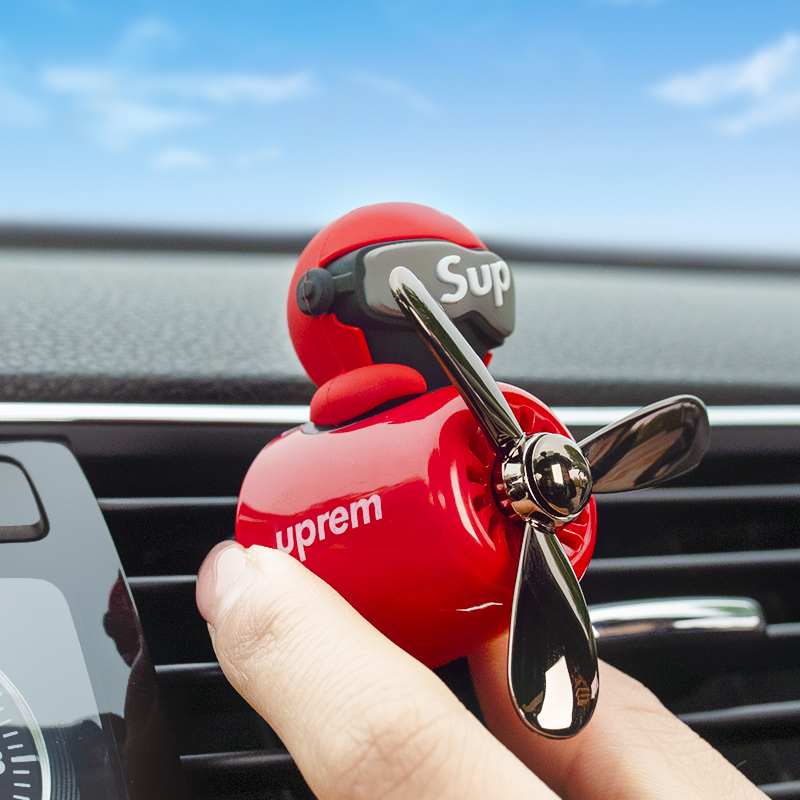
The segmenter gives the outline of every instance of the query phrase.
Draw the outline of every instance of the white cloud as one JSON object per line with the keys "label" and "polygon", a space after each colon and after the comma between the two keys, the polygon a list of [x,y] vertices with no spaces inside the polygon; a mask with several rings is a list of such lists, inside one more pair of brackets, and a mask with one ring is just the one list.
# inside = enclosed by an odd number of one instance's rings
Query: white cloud
{"label": "white cloud", "polygon": [[353,79],[360,84],[374,90],[383,95],[396,98],[407,107],[416,112],[426,114],[434,114],[437,110],[436,105],[426,96],[416,91],[405,82],[364,71],[353,73]]}
{"label": "white cloud", "polygon": [[145,103],[133,101],[111,99],[93,103],[88,103],[85,107],[86,112],[94,117],[92,131],[95,138],[103,145],[112,150],[124,149],[138,139],[191,126],[201,125],[206,122],[206,117],[202,114],[190,111],[169,109]]}
{"label": "white cloud", "polygon": [[273,161],[282,155],[281,149],[275,146],[266,146],[258,149],[237,153],[232,159],[233,165],[239,168],[246,168]]}
{"label": "white cloud", "polygon": [[115,67],[75,66],[57,66],[44,69],[41,74],[42,84],[48,89],[72,98],[75,112],[90,135],[103,146],[112,149],[122,149],[145,137],[190,126],[205,125],[214,119],[214,106],[239,104],[272,105],[303,96],[312,91],[311,74],[305,71],[279,77],[257,74],[223,73],[207,75],[154,75]]}
{"label": "white cloud", "polygon": [[734,135],[742,135],[756,128],[789,123],[800,118],[800,91],[772,98],[767,102],[757,104],[743,113],[718,121],[718,127],[725,132]]}
{"label": "white cloud", "polygon": [[42,71],[42,81],[46,87],[56,91],[81,95],[122,94],[190,100],[200,100],[227,105],[242,102],[270,105],[302,96],[312,91],[311,73],[304,71],[277,78],[265,75],[240,73],[199,75],[149,75],[112,68],[94,67],[50,67]]}
{"label": "white cloud", "polygon": [[676,105],[701,108],[739,102],[741,106],[727,117],[717,119],[715,123],[720,130],[730,134],[744,134],[755,128],[790,122],[800,117],[800,35],[789,33],[780,40],[759,50],[743,60],[706,67],[691,73],[678,74],[658,84],[652,91],[657,98]]}
{"label": "white cloud", "polygon": [[201,110],[154,102],[149,93],[141,91],[123,75],[111,69],[77,67],[54,67],[43,70],[41,78],[43,85],[50,90],[71,96],[75,103],[74,109],[83,126],[98,143],[110,150],[121,150],[143,138],[182,128],[204,124],[208,118]]}
{"label": "white cloud", "polygon": [[194,126],[210,125],[221,116],[219,109],[245,105],[267,107],[309,95],[314,91],[311,72],[301,70],[278,76],[257,72],[165,73],[154,70],[146,57],[158,46],[178,42],[178,35],[174,29],[159,17],[147,17],[134,22],[126,28],[106,59],[80,64],[56,64],[43,67],[39,75],[41,86],[51,94],[60,95],[66,102],[78,129],[107,149],[122,150],[146,138]]}
{"label": "white cloud", "polygon": [[210,75],[163,76],[141,80],[140,88],[149,93],[171,95],[188,99],[197,99],[225,105],[229,105],[239,102],[249,102],[261,105],[270,105],[309,94],[313,90],[310,72],[304,71],[277,78],[258,74],[239,73]]}
{"label": "white cloud", "polygon": [[712,104],[736,95],[763,96],[775,91],[779,80],[797,69],[800,52],[800,37],[791,32],[778,42],[760,50],[745,60],[727,64],[707,67],[693,73],[677,75],[661,83],[654,89],[654,93],[662,99],[679,104],[700,106]]}
{"label": "white cloud", "polygon": [[161,171],[169,171],[181,169],[186,169],[195,170],[208,168],[211,164],[211,159],[204,153],[195,149],[185,148],[169,148],[158,152],[151,162],[154,169]]}

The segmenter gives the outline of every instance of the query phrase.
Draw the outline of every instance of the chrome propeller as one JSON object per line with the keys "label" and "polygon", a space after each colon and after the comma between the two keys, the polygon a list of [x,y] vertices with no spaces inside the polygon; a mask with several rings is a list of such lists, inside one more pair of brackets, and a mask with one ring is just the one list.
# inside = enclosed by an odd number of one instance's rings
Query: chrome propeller
{"label": "chrome propeller", "polygon": [[397,305],[416,328],[464,399],[500,460],[502,480],[512,508],[526,523],[514,594],[510,631],[508,671],[510,693],[520,716],[529,727],[551,738],[571,737],[585,726],[595,709],[599,686],[595,642],[587,608],[575,572],[554,533],[579,516],[593,493],[626,491],[655,485],[694,469],[706,451],[709,429],[705,405],[689,395],[670,398],[637,411],[576,444],[565,436],[547,433],[525,434],[487,368],[418,278],[405,267],[395,267],[390,276],[390,286]]}

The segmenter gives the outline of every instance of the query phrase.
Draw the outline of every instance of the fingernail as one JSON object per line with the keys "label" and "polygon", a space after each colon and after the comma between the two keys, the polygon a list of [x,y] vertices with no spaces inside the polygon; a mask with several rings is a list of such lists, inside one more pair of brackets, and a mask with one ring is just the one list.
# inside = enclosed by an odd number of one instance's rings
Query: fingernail
{"label": "fingernail", "polygon": [[236,601],[246,589],[255,573],[255,569],[247,557],[244,548],[235,542],[227,541],[215,546],[206,558],[199,571],[196,586],[196,600],[199,611],[206,621],[213,626]]}

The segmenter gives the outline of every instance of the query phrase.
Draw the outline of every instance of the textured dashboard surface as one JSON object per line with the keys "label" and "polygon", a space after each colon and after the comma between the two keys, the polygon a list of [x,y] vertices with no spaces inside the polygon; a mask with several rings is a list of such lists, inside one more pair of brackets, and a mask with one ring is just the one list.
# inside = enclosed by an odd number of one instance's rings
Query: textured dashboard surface
{"label": "textured dashboard surface", "polygon": [[[291,347],[285,323],[285,300],[295,257],[287,255],[83,251],[0,248],[0,400],[132,400],[162,402],[294,402],[307,400],[313,391]],[[710,402],[799,402],[800,394],[800,274],[711,271],[650,267],[583,266],[512,262],[518,291],[517,329],[490,365],[494,375],[531,389],[551,403],[602,404],[646,402],[676,391],[694,391]]]}

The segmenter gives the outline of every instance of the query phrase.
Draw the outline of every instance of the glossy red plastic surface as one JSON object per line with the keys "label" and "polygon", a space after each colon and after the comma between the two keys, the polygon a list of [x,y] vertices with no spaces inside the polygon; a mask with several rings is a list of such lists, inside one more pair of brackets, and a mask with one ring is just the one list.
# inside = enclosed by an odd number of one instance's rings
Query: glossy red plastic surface
{"label": "glossy red plastic surface", "polygon": [[338,374],[373,363],[364,336],[360,329],[343,324],[332,313],[314,317],[302,313],[297,306],[294,289],[302,275],[311,268],[320,267],[345,254],[367,245],[383,242],[416,239],[444,239],[469,248],[487,249],[478,237],[455,219],[432,208],[414,203],[382,203],[356,209],[331,223],[313,237],[300,256],[291,282],[287,307],[289,331],[296,353],[312,381],[319,386]]}
{"label": "glossy red plastic surface", "polygon": [[387,402],[425,393],[427,389],[425,379],[419,372],[408,366],[397,364],[372,364],[339,375],[329,380],[318,389],[310,403],[310,419],[317,426],[334,426],[358,417]]}
{"label": "glossy red plastic surface", "polygon": [[[254,462],[245,478],[237,511],[236,538],[243,546],[258,544],[287,550],[342,594],[362,614],[393,641],[429,666],[437,666],[469,653],[509,625],[522,523],[509,520],[500,510],[492,489],[492,471],[496,460],[491,448],[455,389],[448,387],[422,396],[361,422],[326,432],[306,433],[296,428],[268,444]],[[590,560],[595,538],[596,514],[593,499],[577,520],[557,534],[580,578]],[[525,432],[547,431],[570,435],[547,408],[534,397],[514,387],[500,385]]]}

